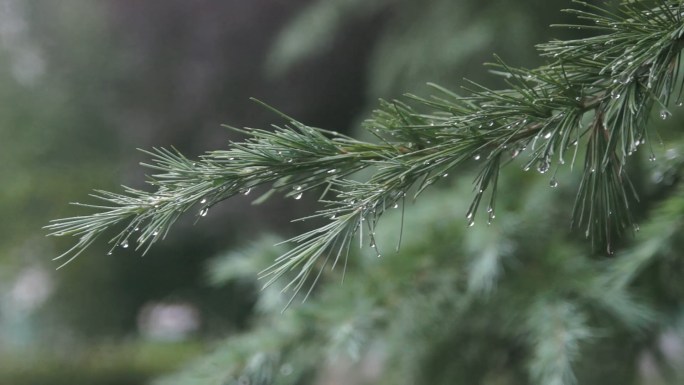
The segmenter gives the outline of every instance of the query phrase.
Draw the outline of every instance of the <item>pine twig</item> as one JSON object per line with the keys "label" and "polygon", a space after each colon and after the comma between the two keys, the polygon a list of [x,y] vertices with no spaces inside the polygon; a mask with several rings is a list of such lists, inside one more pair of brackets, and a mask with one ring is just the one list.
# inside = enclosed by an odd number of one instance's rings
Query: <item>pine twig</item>
{"label": "pine twig", "polygon": [[[47,226],[53,236],[76,236],[76,245],[57,258],[71,261],[107,231],[121,229],[109,241],[112,247],[134,245],[145,252],[164,236],[182,213],[193,210],[200,220],[214,204],[238,194],[248,194],[254,187],[266,185],[274,192],[296,199],[317,188],[325,189],[320,201],[325,206],[310,217],[325,219],[328,223],[290,240],[295,246],[261,274],[270,283],[292,270],[298,270],[289,286],[296,294],[312,277],[312,273],[345,260],[355,236],[377,248],[372,234],[381,214],[403,202],[407,193],[417,197],[422,191],[454,169],[476,162],[481,170],[475,181],[475,197],[465,219],[472,226],[483,198],[486,202],[489,221],[494,219],[498,175],[503,166],[525,155],[524,169],[546,174],[552,167],[573,166],[579,154],[585,157],[575,208],[574,225],[583,228],[593,243],[612,253],[612,239],[633,226],[629,206],[635,197],[625,170],[630,155],[654,136],[647,126],[653,106],[659,106],[661,118],[668,118],[671,95],[676,91],[680,58],[684,32],[682,1],[666,0],[629,1],[613,11],[578,1],[582,9],[567,10],[590,24],[565,26],[596,31],[598,35],[577,40],[555,41],[537,46],[549,63],[536,69],[512,68],[497,58],[492,71],[504,77],[509,89],[495,90],[470,82],[463,97],[436,85],[437,96],[425,99],[408,94],[410,104],[400,101],[384,102],[364,126],[378,138],[377,143],[363,142],[331,131],[310,127],[281,113],[288,125],[271,130],[233,128],[249,137],[245,141],[232,144],[229,149],[208,152],[198,160],[189,160],[175,150],[155,149],[149,153],[153,162],[143,165],[158,172],[149,178],[152,193],[126,187],[123,194],[98,191],[93,196],[105,205],[77,204],[95,210],[93,214],[56,220]],[[371,170],[370,177],[360,182],[355,175],[361,170]],[[549,183],[553,187],[559,183],[554,176]]]}

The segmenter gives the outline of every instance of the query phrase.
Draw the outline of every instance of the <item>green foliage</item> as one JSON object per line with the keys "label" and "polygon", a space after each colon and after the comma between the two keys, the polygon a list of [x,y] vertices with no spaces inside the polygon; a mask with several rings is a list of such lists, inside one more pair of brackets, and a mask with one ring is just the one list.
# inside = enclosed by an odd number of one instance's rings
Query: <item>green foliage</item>
{"label": "green foliage", "polygon": [[[158,384],[185,384],[240,383],[265,384],[311,383],[335,372],[335,367],[349,365],[344,375],[346,383],[412,384],[419,383],[572,384],[576,376],[581,384],[605,383],[609,363],[619,363],[619,383],[638,383],[632,367],[650,340],[658,340],[662,331],[674,327],[680,337],[684,330],[656,315],[658,296],[679,291],[663,290],[655,297],[650,292],[665,280],[652,281],[642,273],[649,269],[661,269],[668,256],[662,252],[636,256],[631,252],[651,243],[650,236],[666,223],[679,235],[684,229],[673,224],[684,212],[684,206],[672,207],[680,198],[664,199],[629,247],[615,258],[596,260],[569,232],[553,225],[560,214],[546,209],[563,201],[557,190],[546,187],[529,187],[525,196],[501,195],[501,207],[506,207],[505,217],[488,227],[464,227],[451,218],[453,212],[467,209],[464,201],[455,201],[452,196],[468,193],[467,185],[427,193],[422,203],[404,208],[405,227],[421,230],[405,233],[401,250],[378,259],[374,252],[353,252],[343,286],[338,283],[341,273],[325,269],[321,279],[324,283],[307,302],[280,313],[290,296],[283,292],[287,282],[279,281],[261,291],[252,328],[217,345],[216,350],[179,372],[160,380]],[[259,244],[219,257],[210,266],[214,284],[236,280],[249,281],[272,259],[274,238],[266,236]],[[379,245],[393,246],[398,239],[397,227],[403,215],[400,208],[387,213],[375,236]],[[382,375],[362,374],[365,365],[379,365]],[[505,185],[528,176],[520,172],[501,181]],[[471,282],[477,277],[486,277],[486,291]],[[681,282],[682,270],[677,270],[667,282]],[[682,319],[678,310],[661,308],[676,319]],[[529,242],[529,234],[537,234],[536,242]],[[604,365],[595,365],[595,357],[601,357]],[[661,244],[667,249],[672,241]]]}
{"label": "green foliage", "polygon": [[[595,243],[613,252],[612,241],[634,222],[628,207],[633,189],[625,170],[628,158],[650,136],[646,126],[653,104],[667,106],[674,89],[678,70],[680,39],[684,27],[677,13],[679,2],[664,2],[652,8],[647,1],[626,4],[618,11],[571,11],[597,25],[576,28],[597,29],[605,34],[577,40],[552,42],[538,46],[542,54],[553,61],[534,70],[512,68],[499,60],[493,68],[506,77],[510,90],[492,90],[474,83],[468,89],[471,95],[463,97],[436,86],[442,95],[428,99],[411,97],[421,110],[398,101],[386,102],[365,125],[379,140],[378,144],[360,142],[346,136],[308,126],[284,115],[290,125],[272,131],[244,130],[251,138],[228,149],[209,152],[196,163],[173,151],[161,149],[151,153],[156,163],[147,166],[160,172],[149,181],[158,191],[148,192],[127,188],[123,194],[100,191],[95,197],[109,205],[84,205],[100,212],[91,215],[57,220],[48,226],[53,235],[79,236],[77,244],[60,257],[71,256],[69,262],[112,226],[123,225],[123,229],[109,241],[128,248],[130,236],[135,238],[137,248],[146,249],[164,236],[180,215],[200,203],[199,217],[205,216],[214,203],[261,185],[272,184],[272,190],[298,198],[306,191],[322,186],[326,187],[319,200],[327,206],[309,218],[331,218],[331,223],[292,239],[298,246],[281,257],[265,275],[272,277],[271,282],[295,267],[302,270],[291,283],[297,293],[312,272],[314,264],[321,256],[335,264],[345,255],[356,232],[362,241],[365,226],[372,246],[375,223],[387,209],[399,203],[413,187],[415,197],[449,171],[473,160],[481,160],[480,173],[475,181],[475,197],[465,217],[471,225],[483,199],[489,193],[487,209],[490,222],[494,217],[499,169],[522,153],[529,154],[524,169],[536,168],[541,174],[549,171],[553,163],[564,165],[567,157],[573,167],[580,147],[584,147],[585,160],[575,206],[575,222]],[[361,169],[374,170],[371,177],[361,182],[349,177]],[[663,109],[660,116],[666,117],[671,113]]]}
{"label": "green foliage", "polygon": [[[248,138],[192,161],[174,150],[152,150],[152,192],[128,188],[123,193],[97,192],[103,205],[84,204],[96,213],[58,220],[48,226],[53,235],[77,237],[76,245],[60,257],[69,261],[113,228],[112,246],[147,248],[164,237],[181,213],[195,211],[199,221],[217,202],[267,185],[270,189],[258,202],[276,193],[295,199],[315,193],[322,208],[303,219],[315,228],[288,241],[292,246],[263,271],[273,255],[272,238],[241,253],[232,254],[212,264],[210,278],[214,285],[259,275],[265,279],[251,330],[223,344],[179,375],[160,380],[161,384],[225,383],[250,384],[311,383],[333,375],[335,365],[370,362],[377,370],[346,381],[352,383],[538,384],[606,383],[638,383],[634,365],[648,353],[662,354],[658,341],[669,333],[681,335],[680,295],[683,269],[677,255],[683,209],[680,184],[680,145],[675,143],[656,181],[648,180],[637,150],[654,143],[653,112],[665,120],[681,94],[680,53],[683,32],[682,1],[631,1],[611,10],[586,4],[571,12],[590,24],[572,27],[600,34],[574,40],[554,41],[538,46],[547,63],[532,70],[510,66],[499,59],[491,66],[509,87],[495,90],[471,81],[463,96],[436,85],[434,98],[409,96],[403,101],[384,101],[364,126],[376,140],[370,143],[307,125],[281,114],[287,123],[272,130],[236,129]],[[455,173],[474,180],[474,198],[470,206],[452,198],[470,189],[462,183],[446,192],[432,187],[449,182]],[[602,252],[597,255],[574,234],[556,225],[573,211],[575,224]],[[500,172],[508,163],[552,175],[548,185],[515,168]],[[624,366],[595,365],[596,357],[619,357]],[[303,288],[300,299],[312,299],[280,315]],[[623,235],[637,228],[634,217],[643,224],[633,240]],[[355,243],[370,245],[370,253],[356,253]],[[465,213],[467,227],[452,219],[457,212]],[[316,282],[335,282],[344,279],[344,286],[329,284],[314,289]],[[472,226],[481,215],[491,226]],[[638,190],[649,205],[636,206]],[[426,194],[417,207],[409,204],[421,194]],[[647,157],[656,160],[651,146]],[[574,211],[567,203],[575,197]]]}

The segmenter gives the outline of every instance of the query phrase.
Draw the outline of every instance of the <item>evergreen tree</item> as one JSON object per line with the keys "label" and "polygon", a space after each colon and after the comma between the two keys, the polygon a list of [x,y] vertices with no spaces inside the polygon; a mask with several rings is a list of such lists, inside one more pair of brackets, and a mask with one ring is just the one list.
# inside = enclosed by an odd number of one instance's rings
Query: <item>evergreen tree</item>
{"label": "evergreen tree", "polygon": [[[57,220],[48,226],[53,235],[77,236],[76,245],[57,259],[69,262],[106,232],[113,230],[112,246],[145,250],[164,237],[181,213],[194,211],[200,221],[213,205],[232,196],[268,187],[258,202],[277,193],[293,199],[316,194],[321,208],[304,219],[314,230],[288,240],[270,268],[263,269],[273,257],[275,239],[268,238],[246,250],[218,258],[210,268],[212,282],[218,285],[259,275],[264,279],[252,330],[224,344],[179,375],[159,381],[164,384],[221,383],[254,384],[334,383],[345,366],[346,383],[542,384],[597,383],[678,383],[681,379],[681,284],[683,271],[678,252],[684,201],[680,180],[682,142],[676,135],[657,137],[651,115],[668,120],[671,107],[681,105],[682,80],[679,76],[684,4],[678,0],[627,1],[616,8],[583,4],[570,12],[589,23],[569,26],[593,32],[590,37],[545,43],[538,47],[547,63],[535,69],[516,68],[497,58],[491,70],[505,79],[508,89],[490,89],[472,81],[462,96],[435,84],[436,97],[426,98],[409,95],[403,100],[383,101],[365,126],[376,140],[366,141],[307,125],[279,112],[285,122],[271,130],[232,128],[248,138],[192,161],[174,150],[154,149],[149,167],[159,173],[150,177],[151,192],[126,187],[124,193],[96,192],[103,204],[79,204],[97,210],[94,214]],[[464,178],[474,178],[473,200],[467,205],[452,197],[468,193]],[[554,225],[572,217],[574,232]],[[308,301],[280,314],[295,298]],[[527,170],[551,176],[543,184]],[[656,169],[646,170],[642,157],[653,161]],[[467,225],[452,218],[460,211]]]}

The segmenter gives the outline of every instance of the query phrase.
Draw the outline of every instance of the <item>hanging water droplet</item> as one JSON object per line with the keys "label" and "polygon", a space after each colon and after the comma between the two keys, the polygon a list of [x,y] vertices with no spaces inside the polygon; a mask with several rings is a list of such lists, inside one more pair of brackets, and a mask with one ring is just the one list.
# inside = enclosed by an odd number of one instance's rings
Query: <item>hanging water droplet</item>
{"label": "hanging water droplet", "polygon": [[634,223],[633,226],[635,232],[639,232],[640,230],[640,228],[638,224]]}
{"label": "hanging water droplet", "polygon": [[544,139],[549,139],[551,137],[552,133],[550,132],[549,132],[544,135]]}
{"label": "hanging water droplet", "polygon": [[621,95],[618,90],[615,90],[611,91],[611,98],[615,99],[619,99],[621,96]]}
{"label": "hanging water droplet", "polygon": [[108,254],[106,255],[112,255],[112,251],[110,251],[106,253]]}
{"label": "hanging water droplet", "polygon": [[303,195],[304,194],[300,192],[301,193],[299,193],[293,197],[295,198],[293,199],[297,200],[301,199]]}
{"label": "hanging water droplet", "polygon": [[656,156],[653,154],[651,154],[648,159],[649,161],[654,162],[656,160]]}
{"label": "hanging water droplet", "polygon": [[474,221],[472,218],[468,220],[467,223],[467,227],[471,227],[474,226]]}
{"label": "hanging water droplet", "polygon": [[466,219],[472,219],[473,215],[473,213],[474,212],[470,211],[466,214]]}
{"label": "hanging water droplet", "polygon": [[479,160],[481,158],[480,154],[476,154],[474,157],[474,160]]}
{"label": "hanging water droplet", "polygon": [[684,106],[684,102],[680,101],[676,103],[677,108],[678,107],[680,107]]}
{"label": "hanging water droplet", "polygon": [[251,191],[251,188],[248,188],[244,190],[243,189],[242,194],[246,196],[247,194],[248,196]]}
{"label": "hanging water droplet", "polygon": [[329,218],[332,220],[336,219],[337,217],[336,213],[334,214]]}
{"label": "hanging water droplet", "polygon": [[542,173],[542,174],[547,172],[549,170],[550,164],[548,161],[549,160],[540,160],[540,161],[537,168],[538,172]]}
{"label": "hanging water droplet", "polygon": [[120,244],[121,247],[124,248],[128,248],[129,246],[128,240],[124,239]]}
{"label": "hanging water droplet", "polygon": [[205,204],[207,201],[206,197],[205,199],[204,197],[200,202],[200,204]]}
{"label": "hanging water droplet", "polygon": [[201,217],[205,217],[208,213],[209,208],[207,207],[204,208],[200,210],[199,214]]}
{"label": "hanging water droplet", "polygon": [[393,206],[394,209],[397,209],[399,206],[398,202],[397,204],[396,202]]}
{"label": "hanging water droplet", "polygon": [[549,185],[550,187],[555,188],[558,186],[558,182],[556,178],[554,177],[550,180]]}
{"label": "hanging water droplet", "polygon": [[667,109],[662,109],[659,114],[660,118],[664,120],[666,120],[670,115],[669,111],[665,110]]}
{"label": "hanging water droplet", "polygon": [[300,191],[302,190],[302,186],[298,185],[294,187],[295,192],[296,191]]}

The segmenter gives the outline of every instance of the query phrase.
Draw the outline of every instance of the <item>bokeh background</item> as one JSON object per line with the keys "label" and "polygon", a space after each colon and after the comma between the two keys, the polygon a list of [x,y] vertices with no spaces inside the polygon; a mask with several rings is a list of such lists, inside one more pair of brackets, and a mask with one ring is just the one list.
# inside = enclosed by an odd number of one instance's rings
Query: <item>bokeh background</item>
{"label": "bokeh background", "polygon": [[[48,238],[42,228],[50,219],[83,213],[67,202],[88,200],[91,189],[117,190],[121,184],[143,188],[146,171],[138,165],[147,157],[136,149],[173,146],[190,157],[225,146],[236,136],[220,124],[265,128],[279,118],[248,99],[256,97],[307,123],[364,137],[359,125],[380,99],[400,97],[405,91],[427,96],[427,81],[457,89],[466,77],[490,86],[502,85],[481,66],[496,53],[513,65],[534,66],[540,63],[533,44],[571,36],[571,32],[547,26],[572,20],[559,10],[570,4],[560,0],[373,0],[166,0],[0,0],[0,281],[0,384],[140,385],[172,372],[215,347],[216,341],[249,328],[258,292],[256,284],[235,280],[212,286],[207,264],[217,256],[245,246],[269,233],[285,238],[307,227],[290,221],[311,211],[313,202],[273,199],[259,206],[250,205],[253,196],[237,197],[220,205],[198,223],[190,216],[179,223],[167,238],[143,257],[131,250],[119,249],[107,256],[107,244],[98,243],[63,270],[51,259],[69,246],[71,240]],[[460,208],[470,197],[467,193],[439,196]],[[462,214],[455,209],[444,220],[462,223]]]}

